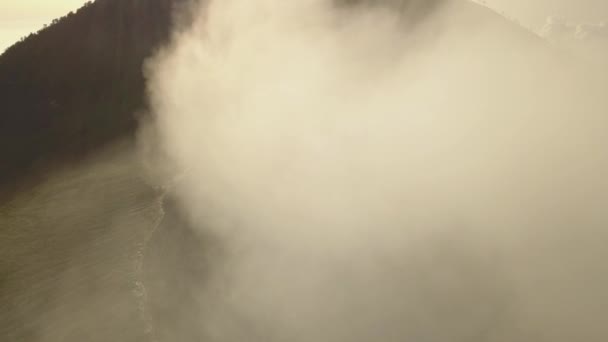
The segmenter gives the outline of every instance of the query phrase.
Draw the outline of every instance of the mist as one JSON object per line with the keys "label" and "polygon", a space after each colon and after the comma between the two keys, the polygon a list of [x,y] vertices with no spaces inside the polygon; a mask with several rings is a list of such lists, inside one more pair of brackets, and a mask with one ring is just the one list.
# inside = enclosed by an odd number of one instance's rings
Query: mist
{"label": "mist", "polygon": [[[603,90],[607,76],[605,63],[581,61],[484,8],[465,1],[342,1],[222,0],[194,7],[191,25],[174,33],[173,41],[148,63],[147,76],[153,119],[142,132],[142,147],[156,146],[152,171],[171,193],[194,233],[215,238],[222,247],[202,283],[185,277],[195,294],[186,308],[190,324],[175,331],[174,340],[239,341],[495,341],[604,341],[608,334],[602,319],[608,300],[603,293],[608,283],[605,263],[607,170],[605,131],[607,103]],[[171,302],[172,296],[156,300]]]}

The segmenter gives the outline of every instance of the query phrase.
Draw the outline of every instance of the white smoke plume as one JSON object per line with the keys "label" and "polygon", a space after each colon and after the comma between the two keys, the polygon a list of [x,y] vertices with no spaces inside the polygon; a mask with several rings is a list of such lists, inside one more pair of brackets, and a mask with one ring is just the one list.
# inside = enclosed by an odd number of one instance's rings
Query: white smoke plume
{"label": "white smoke plume", "polygon": [[194,228],[219,235],[230,252],[201,288],[196,299],[198,325],[180,331],[181,336],[197,336],[210,341],[567,341],[604,341],[608,334],[600,316],[608,301],[602,294],[608,282],[604,264],[607,151],[605,129],[607,103],[601,90],[606,70],[589,70],[566,57],[562,58],[533,35],[513,27],[490,11],[467,2],[437,2],[437,6],[373,6],[325,1],[223,0],[197,7],[193,26],[176,34],[172,43],[149,64],[149,87],[155,127],[168,164],[183,173],[173,190]]}

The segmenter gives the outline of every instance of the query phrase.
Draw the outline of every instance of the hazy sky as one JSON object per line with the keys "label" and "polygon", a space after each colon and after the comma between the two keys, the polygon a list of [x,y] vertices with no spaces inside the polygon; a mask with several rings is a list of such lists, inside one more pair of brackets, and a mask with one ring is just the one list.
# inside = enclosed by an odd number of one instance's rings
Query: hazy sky
{"label": "hazy sky", "polygon": [[0,51],[11,45],[22,37],[27,35],[31,32],[36,31],[41,28],[44,24],[49,23],[55,18],[63,16],[70,11],[80,7],[88,0],[0,0]]}
{"label": "hazy sky", "polygon": [[502,10],[511,17],[516,18],[526,25],[537,28],[543,24],[547,16],[554,15],[560,16],[573,21],[595,23],[608,21],[608,0],[486,0],[487,4],[494,8]]}
{"label": "hazy sky", "polygon": [[[48,23],[53,19],[61,16],[81,6],[87,0],[1,0],[0,5],[0,52],[23,36],[41,28],[43,24]],[[512,17],[519,19],[525,24],[534,28],[541,26],[545,18],[549,15],[556,14],[574,20],[595,22],[608,20],[608,0],[485,0],[488,4],[494,8],[503,10]]]}

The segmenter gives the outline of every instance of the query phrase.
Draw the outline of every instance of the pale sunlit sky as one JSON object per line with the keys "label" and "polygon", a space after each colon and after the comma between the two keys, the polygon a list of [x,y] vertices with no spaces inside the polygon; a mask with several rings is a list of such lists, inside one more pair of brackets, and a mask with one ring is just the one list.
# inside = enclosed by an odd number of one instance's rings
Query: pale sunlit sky
{"label": "pale sunlit sky", "polygon": [[575,22],[584,23],[596,23],[608,21],[608,0],[486,0],[486,4],[495,9],[504,11],[508,16],[518,20],[527,26],[536,29],[543,25],[548,16],[558,16]]}
{"label": "pale sunlit sky", "polygon": [[[24,36],[41,28],[45,23],[49,23],[55,18],[63,16],[71,10],[75,10],[84,4],[87,0],[0,0],[0,52]],[[518,19],[524,24],[532,28],[537,28],[541,26],[547,16],[552,15],[558,15],[575,21],[588,22],[608,21],[608,0],[485,0],[489,6],[496,9],[503,10],[511,17]]]}
{"label": "pale sunlit sky", "polygon": [[44,24],[48,24],[55,18],[61,17],[69,12],[82,6],[88,0],[0,0],[0,52],[20,39],[20,38],[40,29]]}

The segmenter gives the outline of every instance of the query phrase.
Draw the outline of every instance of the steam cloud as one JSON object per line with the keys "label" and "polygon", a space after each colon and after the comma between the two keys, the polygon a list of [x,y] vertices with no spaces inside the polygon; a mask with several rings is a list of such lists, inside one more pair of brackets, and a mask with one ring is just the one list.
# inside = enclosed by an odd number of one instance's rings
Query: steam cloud
{"label": "steam cloud", "polygon": [[175,34],[174,42],[149,63],[149,87],[159,141],[169,160],[163,161],[183,173],[173,189],[194,228],[220,236],[229,253],[201,287],[196,300],[198,325],[179,334],[203,337],[210,341],[565,341],[603,341],[608,335],[602,317],[608,298],[602,295],[608,283],[605,266],[607,167],[605,132],[607,104],[603,92],[606,69],[601,66],[582,66],[490,12],[467,2],[438,2],[429,8],[413,1],[403,8],[323,1],[225,0],[198,6],[192,27]]}

